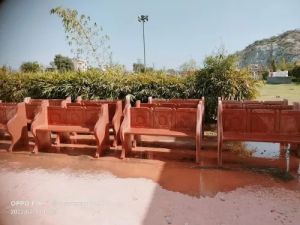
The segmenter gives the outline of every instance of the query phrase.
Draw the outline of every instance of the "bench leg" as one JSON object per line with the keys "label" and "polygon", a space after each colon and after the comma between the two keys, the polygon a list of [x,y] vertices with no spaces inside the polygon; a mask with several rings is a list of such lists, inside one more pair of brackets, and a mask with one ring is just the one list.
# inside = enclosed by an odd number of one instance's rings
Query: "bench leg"
{"label": "bench leg", "polygon": [[287,144],[285,143],[280,143],[280,156],[281,158],[285,158],[286,151],[287,147]]}
{"label": "bench leg", "polygon": [[14,149],[19,146],[22,147],[28,147],[29,143],[28,133],[27,126],[23,126],[18,132],[9,132],[11,136],[12,140],[12,144],[10,146],[8,150],[10,152]]}
{"label": "bench leg", "polygon": [[4,131],[0,131],[0,138],[3,138],[5,136],[5,132]]}
{"label": "bench leg", "polygon": [[[201,138],[202,137],[198,136],[196,138],[196,163],[199,163],[200,162],[200,158],[201,144]],[[200,135],[202,135],[201,133]]]}
{"label": "bench leg", "polygon": [[121,144],[120,132],[116,133],[114,130],[114,134],[113,147],[117,147],[119,144],[120,142]]}
{"label": "bench leg", "polygon": [[141,135],[134,135],[133,143],[133,147],[136,147],[141,145]]}
{"label": "bench leg", "polygon": [[37,130],[36,133],[35,143],[36,142],[33,152],[32,150],[33,153],[37,153],[42,150],[47,149],[49,149],[51,146],[51,132],[49,131],[45,131]]}
{"label": "bench leg", "polygon": [[218,137],[218,166],[221,167],[222,165],[222,150],[223,140],[222,139]]}
{"label": "bench leg", "polygon": [[113,134],[114,139],[113,140],[112,146],[116,148],[120,142],[120,135],[115,132],[117,131],[113,130],[114,133]]}
{"label": "bench leg", "polygon": [[128,134],[125,134],[124,136],[124,140],[122,148],[121,158],[124,159],[128,153],[132,150],[132,135]]}
{"label": "bench leg", "polygon": [[54,142],[54,143],[56,147],[56,152],[59,153],[61,152],[60,149],[61,151],[60,146],[61,142],[60,133],[58,133],[56,134],[56,138]]}
{"label": "bench leg", "polygon": [[70,133],[66,132],[58,132],[57,135],[55,142],[56,146],[57,145],[61,143],[71,143]]}
{"label": "bench leg", "polygon": [[289,172],[290,168],[290,146],[289,143],[286,147],[286,152],[285,156],[286,162],[286,172]]}
{"label": "bench leg", "polygon": [[102,152],[102,148],[99,146],[97,146],[97,149],[95,154],[95,158],[99,158]]}
{"label": "bench leg", "polygon": [[102,154],[104,149],[109,149],[110,145],[109,136],[109,130],[108,125],[104,130],[104,132],[95,132],[95,136],[97,143],[97,149],[95,154],[95,158],[99,158]]}
{"label": "bench leg", "polygon": [[114,137],[113,144],[112,145],[113,147],[117,147],[118,145],[118,143],[115,136]]}

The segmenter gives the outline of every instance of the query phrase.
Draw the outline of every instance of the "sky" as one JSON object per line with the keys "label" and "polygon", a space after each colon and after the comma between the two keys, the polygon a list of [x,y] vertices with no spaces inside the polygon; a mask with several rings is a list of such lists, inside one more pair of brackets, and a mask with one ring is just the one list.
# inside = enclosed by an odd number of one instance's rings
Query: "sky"
{"label": "sky", "polygon": [[37,61],[47,67],[57,53],[73,58],[73,56],[67,43],[62,23],[56,15],[50,15],[50,9],[59,6],[78,10],[79,13],[90,16],[92,20],[103,27],[104,31],[110,38],[109,43],[112,49],[113,62],[125,65],[128,70],[132,70],[132,64],[139,60],[143,61],[142,24],[138,22],[137,17],[142,14],[149,16],[149,21],[145,23],[146,51],[147,66],[153,66],[157,69],[179,68],[181,64],[193,58],[200,66],[205,57],[218,51],[219,48],[224,48],[229,54],[241,50],[256,40],[277,35],[285,31],[300,28],[300,0],[294,0],[166,0],[55,0],[0,0],[0,65],[10,66],[14,69],[18,69],[23,62],[32,61]]}

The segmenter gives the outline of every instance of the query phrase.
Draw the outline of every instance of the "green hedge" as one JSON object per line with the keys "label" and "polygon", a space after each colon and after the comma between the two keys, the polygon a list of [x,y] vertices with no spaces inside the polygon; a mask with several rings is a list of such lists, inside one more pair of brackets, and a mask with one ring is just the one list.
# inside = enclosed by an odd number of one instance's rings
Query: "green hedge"
{"label": "green hedge", "polygon": [[255,96],[256,84],[246,71],[232,71],[228,74],[218,70],[210,71],[204,68],[203,70],[192,75],[183,77],[168,75],[162,72],[134,73],[126,73],[119,70],[111,70],[104,72],[94,71],[90,71],[82,73],[76,72],[67,72],[63,73],[53,72],[23,73],[14,73],[0,72],[0,99],[9,102],[18,102],[23,101],[24,97],[29,96],[33,98],[64,98],[70,95],[73,100],[80,95],[88,99],[122,99],[128,94],[134,95],[135,99],[139,99],[146,103],[148,95],[158,98],[200,98],[204,95],[206,99],[206,120],[210,121],[215,119],[216,113],[216,103],[218,95],[230,99],[252,98]]}
{"label": "green hedge", "polygon": [[123,98],[128,94],[134,95],[136,99],[147,101],[147,97],[150,96],[161,98],[186,98],[190,97],[188,91],[190,87],[186,77],[177,77],[158,72],[144,73],[137,73],[126,74],[122,72],[108,71],[106,72],[93,71],[84,73],[74,72],[59,73],[55,72],[27,73],[18,73],[0,74],[0,99],[7,101],[22,101],[24,97],[29,96],[33,98],[64,98],[69,95],[74,99],[81,94],[84,98],[95,99],[107,99]]}

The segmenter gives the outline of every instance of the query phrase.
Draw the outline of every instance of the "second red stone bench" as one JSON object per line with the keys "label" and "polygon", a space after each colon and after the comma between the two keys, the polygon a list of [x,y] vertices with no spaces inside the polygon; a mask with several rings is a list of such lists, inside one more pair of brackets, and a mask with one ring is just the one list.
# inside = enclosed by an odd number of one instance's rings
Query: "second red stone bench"
{"label": "second red stone bench", "polygon": [[32,132],[35,138],[36,146],[35,144],[34,152],[37,152],[41,150],[46,149],[51,147],[51,132],[55,132],[59,133],[64,132],[92,133],[93,133],[96,139],[97,143],[97,149],[95,155],[97,157],[99,157],[104,149],[109,147],[109,120],[108,105],[104,104],[100,106],[73,106],[64,108],[55,106],[50,106],[49,107],[47,103],[43,103],[41,111],[35,118],[32,124]]}
{"label": "second red stone bench", "polygon": [[121,125],[122,155],[122,159],[132,150],[132,140],[134,135],[166,136],[177,137],[190,137],[195,138],[196,144],[196,161],[199,162],[202,137],[202,126],[204,107],[204,102],[200,101],[197,105],[197,108],[156,107],[131,107],[128,103],[125,107],[123,124]]}

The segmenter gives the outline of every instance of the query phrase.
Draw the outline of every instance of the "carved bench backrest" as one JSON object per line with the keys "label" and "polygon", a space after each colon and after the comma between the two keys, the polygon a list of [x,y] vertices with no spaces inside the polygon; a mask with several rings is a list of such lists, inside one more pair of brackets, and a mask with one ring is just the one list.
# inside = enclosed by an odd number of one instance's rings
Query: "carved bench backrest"
{"label": "carved bench backrest", "polygon": [[17,103],[0,103],[0,124],[2,124],[6,125],[9,120],[14,117],[14,116],[17,112]]}
{"label": "carved bench backrest", "polygon": [[300,134],[300,110],[295,110],[292,105],[278,104],[272,104],[269,101],[268,104],[254,104],[232,103],[227,103],[227,101],[224,105],[222,101],[222,115],[223,133],[235,133],[239,136],[243,135],[243,133],[252,134],[265,134],[266,136],[275,135],[285,135],[289,134],[298,135]]}
{"label": "carved bench backrest", "polygon": [[48,99],[49,102],[49,106],[62,106],[62,102],[66,100],[63,99]]}
{"label": "carved bench backrest", "polygon": [[138,108],[135,107],[130,109],[131,127],[136,128],[146,128],[167,129],[179,131],[196,131],[197,113],[197,109],[189,108],[163,108],[165,107],[148,108],[144,107]]}
{"label": "carved bench backrest", "polygon": [[27,119],[32,121],[37,113],[40,111],[41,107],[42,101],[33,101],[29,103],[25,103],[26,115],[26,117]]}
{"label": "carved bench backrest", "polygon": [[296,110],[283,110],[281,111],[280,124],[280,133],[282,133],[292,135],[296,135],[300,136],[300,109]]}
{"label": "carved bench backrest", "polygon": [[55,106],[49,106],[48,109],[48,124],[51,125],[73,126],[75,126],[93,127],[97,121],[99,117],[99,114],[101,110],[101,106],[84,106],[86,107],[78,106],[71,106],[64,108],[59,107]]}
{"label": "carved bench backrest", "polygon": [[96,105],[101,106],[103,104],[108,104],[109,117],[109,121],[113,121],[112,120],[115,114],[116,110],[116,108],[117,100],[110,100],[112,101],[106,100],[81,100],[81,104],[87,106],[98,106]]}

